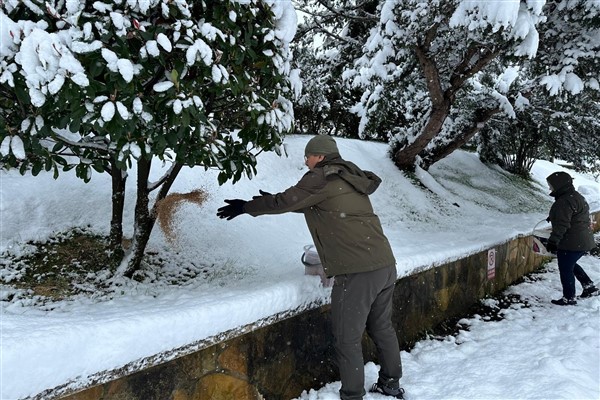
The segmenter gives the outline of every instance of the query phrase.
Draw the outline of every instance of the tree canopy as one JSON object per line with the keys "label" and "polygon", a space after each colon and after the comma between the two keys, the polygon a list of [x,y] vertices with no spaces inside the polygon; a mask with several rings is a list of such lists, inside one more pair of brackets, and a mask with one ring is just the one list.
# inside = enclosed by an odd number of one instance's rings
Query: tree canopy
{"label": "tree canopy", "polygon": [[[379,1],[369,14],[365,11],[372,1],[340,2],[315,0],[309,3],[321,11],[315,12],[308,8],[306,26],[318,31],[325,37],[325,49],[315,48],[316,60],[329,56],[319,67],[325,71],[328,65],[344,66],[341,74],[330,68],[328,77],[346,90],[337,93],[354,93],[361,90],[362,96],[345,110],[359,117],[358,135],[363,138],[382,138],[391,142],[393,160],[402,169],[410,170],[417,165],[426,168],[468,142],[492,119],[512,123],[519,112],[534,113],[543,108],[543,103],[553,103],[556,112],[566,112],[569,104],[578,100],[597,102],[600,40],[599,2],[591,0],[566,0],[551,2],[509,0],[500,2],[480,0],[434,0],[430,1],[408,0]],[[570,107],[569,115],[580,123],[577,130],[592,123],[591,107]],[[328,51],[328,42],[333,43],[345,41],[362,50],[358,53]],[[362,23],[363,30],[352,29],[360,34],[348,38],[348,27]],[[554,140],[564,148],[569,143],[582,146],[582,140]],[[590,154],[585,151],[563,148],[562,154]],[[564,134],[574,133],[575,125],[571,122],[572,129],[559,129]],[[581,135],[589,135],[595,129],[584,129]]]}
{"label": "tree canopy", "polygon": [[[78,176],[87,181],[94,171],[111,173],[113,180],[113,246],[120,247],[120,219],[127,170],[136,163],[138,192],[133,252],[139,255],[126,270],[136,270],[155,219],[154,209],[149,203],[149,191],[161,188],[156,200],[164,198],[182,166],[219,168],[219,182],[255,174],[256,155],[261,151],[278,150],[284,136],[293,126],[293,97],[301,90],[297,74],[291,69],[289,44],[295,33],[297,23],[295,11],[288,1],[273,0],[255,1],[132,0],[122,1],[7,1],[0,3],[1,54],[0,63],[0,146],[2,165],[20,168],[23,173],[30,168],[34,175],[45,169],[56,174],[75,167]],[[171,164],[171,168],[157,181],[149,182],[151,163],[155,158]]]}

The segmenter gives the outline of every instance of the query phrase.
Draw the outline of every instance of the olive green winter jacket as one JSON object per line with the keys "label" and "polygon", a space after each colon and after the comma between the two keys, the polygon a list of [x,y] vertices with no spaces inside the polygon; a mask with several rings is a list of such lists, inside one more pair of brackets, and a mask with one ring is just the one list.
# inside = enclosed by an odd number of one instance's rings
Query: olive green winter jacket
{"label": "olive green winter jacket", "polygon": [[278,194],[261,196],[252,200],[245,204],[244,211],[253,216],[291,212],[303,212],[305,219],[327,276],[370,271],[395,265],[395,260],[389,243],[384,233],[378,217],[373,211],[368,195],[374,192],[382,181],[372,172],[362,170],[354,164],[343,159],[336,154],[329,155],[303,176],[297,184]]}
{"label": "olive green winter jacket", "polygon": [[549,182],[554,189],[550,195],[555,197],[555,201],[550,210],[548,219],[551,223],[552,227],[552,232],[548,241],[556,244],[558,249],[570,251],[588,251],[594,248],[595,244],[590,224],[589,206],[582,195],[576,191],[571,182],[562,182],[549,178]]}

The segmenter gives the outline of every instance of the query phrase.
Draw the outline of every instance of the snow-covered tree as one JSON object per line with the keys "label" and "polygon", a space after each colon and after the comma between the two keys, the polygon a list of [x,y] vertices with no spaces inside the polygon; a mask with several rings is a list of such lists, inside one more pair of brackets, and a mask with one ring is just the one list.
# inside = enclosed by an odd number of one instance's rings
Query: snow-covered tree
{"label": "snow-covered tree", "polygon": [[533,81],[540,84],[544,91],[536,87],[534,93],[535,97],[528,108],[529,112],[537,115],[542,124],[547,127],[546,147],[550,155],[572,163],[579,170],[600,170],[600,121],[598,117],[600,109],[600,12],[600,2],[596,0],[565,0],[546,3],[544,10],[545,20],[542,26],[538,53],[536,57],[528,62],[528,71]]}
{"label": "snow-covered tree", "polygon": [[544,154],[544,142],[546,135],[545,126],[533,115],[525,111],[516,113],[516,118],[511,119],[503,118],[493,118],[482,128],[477,136],[479,158],[484,162],[495,164],[507,171],[525,178],[529,178],[530,171],[536,159],[542,158]]}
{"label": "snow-covered tree", "polygon": [[[20,166],[22,174],[30,168],[34,175],[43,169],[54,172],[74,168],[78,176],[87,181],[94,171],[111,173],[113,185],[113,214],[111,224],[111,246],[120,262],[119,272],[129,276],[138,269],[156,217],[154,205],[165,197],[183,165],[220,169],[219,183],[255,173],[255,155],[261,151],[278,150],[283,135],[292,129],[293,119],[292,99],[299,94],[298,74],[291,70],[289,44],[295,33],[297,23],[295,11],[288,0],[114,0],[92,1],[74,0],[31,1],[5,0],[0,3],[0,161],[7,167]],[[128,170],[134,162],[137,167],[137,193],[134,234],[131,250],[125,255],[121,246],[124,191]],[[171,164],[169,170],[157,181],[149,181],[152,164],[157,160]],[[158,189],[158,193],[151,202],[150,192]]]}
{"label": "snow-covered tree", "polygon": [[[544,85],[552,95],[564,90],[574,93],[585,86],[592,90],[598,85],[593,71],[598,71],[598,12],[600,2],[592,0],[567,0],[555,2],[512,0],[497,1],[475,0],[394,0],[381,3],[379,28],[373,30],[365,46],[366,53],[345,75],[354,86],[365,89],[361,102],[353,109],[361,118],[361,134],[366,137],[381,133],[379,127],[371,122],[374,117],[380,119],[385,110],[399,110],[406,120],[396,133],[388,126],[388,131],[393,147],[393,160],[402,169],[412,169],[416,163],[426,168],[466,142],[493,117],[502,114],[509,118],[515,115],[514,107],[526,103],[526,92],[511,90],[511,76],[515,66],[532,58],[545,68],[533,81],[534,85]],[[547,42],[540,46],[540,36]]]}
{"label": "snow-covered tree", "polygon": [[532,158],[559,158],[571,163],[578,170],[598,170],[600,157],[600,122],[597,117],[600,110],[600,91],[598,72],[600,68],[600,2],[584,0],[549,2],[543,8],[545,20],[538,28],[540,33],[539,46],[536,57],[522,62],[518,72],[517,86],[520,93],[527,93],[527,99],[515,112],[514,119],[493,118],[482,133],[483,157],[496,162],[510,171],[527,175],[531,166]]}
{"label": "snow-covered tree", "polygon": [[538,87],[538,91],[532,91],[525,106],[515,110],[515,118],[492,118],[481,131],[477,138],[480,157],[483,161],[497,164],[508,171],[527,177],[535,159],[558,159],[568,162],[578,171],[600,172],[600,121],[597,116],[600,112],[600,102],[595,91],[586,91],[575,96],[564,93],[552,96],[548,96],[545,90]]}
{"label": "snow-covered tree", "polygon": [[[563,124],[552,126],[549,130],[550,134],[546,146],[551,157],[566,161],[572,164],[577,171],[590,171],[596,174],[600,174],[600,118],[600,96],[592,97],[579,95],[576,102],[571,103],[568,107],[560,107],[563,111],[553,114],[553,121],[559,121]],[[563,118],[564,114],[568,114],[568,118]]]}
{"label": "snow-covered tree", "polygon": [[312,1],[296,1],[296,8],[303,13],[304,17],[298,29],[298,34],[294,42],[294,61],[300,70],[303,83],[303,93],[295,105],[296,124],[300,131],[354,137],[358,136],[358,117],[350,111],[351,106],[359,100],[361,95],[360,89],[353,88],[343,80],[343,72],[364,52],[362,47],[371,29],[378,22],[376,13],[379,0],[356,0],[348,1],[314,0]]}
{"label": "snow-covered tree", "polygon": [[545,19],[541,26],[540,32],[539,47],[536,57],[532,61],[532,72],[535,76],[536,82],[540,83],[552,96],[564,93],[571,95],[577,95],[587,90],[598,93],[600,89],[600,23],[600,0],[562,0],[546,2],[543,11]]}

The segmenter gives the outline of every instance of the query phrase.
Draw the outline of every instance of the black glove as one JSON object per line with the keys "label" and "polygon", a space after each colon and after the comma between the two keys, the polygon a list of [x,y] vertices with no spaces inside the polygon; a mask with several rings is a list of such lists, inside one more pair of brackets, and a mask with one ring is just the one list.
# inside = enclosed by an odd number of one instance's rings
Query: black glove
{"label": "black glove", "polygon": [[553,254],[556,254],[557,250],[557,245],[553,242],[548,242],[546,245],[546,247],[547,251]]}
{"label": "black glove", "polygon": [[227,205],[222,207],[217,210],[217,216],[222,219],[230,220],[244,213],[244,205],[248,202],[240,199],[228,199],[224,201],[229,205]]}
{"label": "black glove", "polygon": [[271,193],[263,191],[264,190],[259,190],[259,192],[260,196],[253,196],[252,200],[259,198],[263,196],[268,196],[272,195]]}

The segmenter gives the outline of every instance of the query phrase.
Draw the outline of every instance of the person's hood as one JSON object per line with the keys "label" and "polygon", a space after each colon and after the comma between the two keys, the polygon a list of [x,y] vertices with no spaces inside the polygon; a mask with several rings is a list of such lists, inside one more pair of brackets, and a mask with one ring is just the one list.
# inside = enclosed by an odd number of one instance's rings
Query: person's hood
{"label": "person's hood", "polygon": [[339,154],[330,154],[325,157],[325,159],[318,163],[317,166],[323,168],[324,172],[326,178],[335,175],[339,177],[349,184],[358,192],[362,194],[370,195],[377,189],[381,182],[381,180],[375,173],[368,171],[364,171],[353,163],[345,160],[340,157]]}
{"label": "person's hood", "polygon": [[551,174],[546,179],[552,190],[553,191],[549,194],[554,197],[557,197],[567,192],[574,190],[573,181],[571,176],[567,173],[562,171],[558,171]]}

